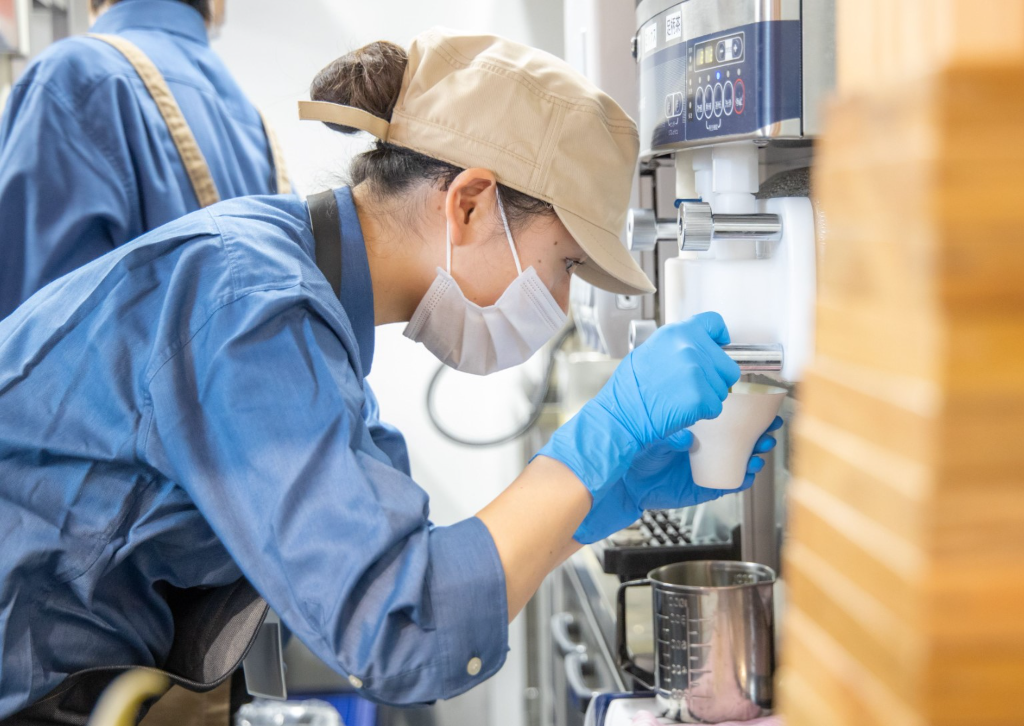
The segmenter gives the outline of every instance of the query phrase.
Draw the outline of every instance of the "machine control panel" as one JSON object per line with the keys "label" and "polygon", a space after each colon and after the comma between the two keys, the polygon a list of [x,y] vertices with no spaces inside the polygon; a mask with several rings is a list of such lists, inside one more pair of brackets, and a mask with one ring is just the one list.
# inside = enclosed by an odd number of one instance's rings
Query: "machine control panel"
{"label": "machine control panel", "polygon": [[640,97],[639,122],[643,155],[649,155],[734,138],[801,137],[801,23],[799,19],[758,20],[728,27],[716,27],[706,15],[697,19],[686,7],[698,8],[698,3],[686,3],[649,20],[639,30],[638,54]]}
{"label": "machine control panel", "polygon": [[735,114],[742,115],[746,107],[746,82],[741,78],[745,33],[740,33],[696,44],[688,49],[687,110],[687,123],[704,122],[709,126],[717,119]]}

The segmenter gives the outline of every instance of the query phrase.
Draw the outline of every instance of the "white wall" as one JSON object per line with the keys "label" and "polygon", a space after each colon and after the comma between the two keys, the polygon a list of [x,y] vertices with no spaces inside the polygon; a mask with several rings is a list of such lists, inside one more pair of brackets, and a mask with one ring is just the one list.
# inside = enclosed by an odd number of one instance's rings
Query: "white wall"
{"label": "white wall", "polygon": [[[308,85],[319,69],[347,51],[374,40],[385,39],[404,45],[419,31],[437,25],[473,32],[494,33],[562,55],[562,2],[558,0],[379,0],[228,0],[226,25],[214,46],[252,100],[264,111],[279,134],[295,184],[306,195],[341,182],[351,156],[369,141],[334,133],[317,123],[296,120],[296,101],[308,98]],[[401,337],[401,325],[378,329],[375,360],[370,380],[380,401],[383,418],[399,427],[407,436],[415,479],[431,494],[433,521],[445,525],[473,515],[513,479],[522,466],[517,444],[477,451],[454,445],[432,430],[423,402],[427,381],[438,363],[425,349]],[[451,372],[440,386],[439,407],[443,418],[468,437],[485,437],[512,429],[525,411],[519,372],[512,371],[481,379]],[[439,723],[481,723],[480,714],[490,714],[489,723],[514,726],[522,722],[523,660],[523,632],[518,622],[509,634],[512,648],[506,668],[488,686],[464,696],[439,714]]]}

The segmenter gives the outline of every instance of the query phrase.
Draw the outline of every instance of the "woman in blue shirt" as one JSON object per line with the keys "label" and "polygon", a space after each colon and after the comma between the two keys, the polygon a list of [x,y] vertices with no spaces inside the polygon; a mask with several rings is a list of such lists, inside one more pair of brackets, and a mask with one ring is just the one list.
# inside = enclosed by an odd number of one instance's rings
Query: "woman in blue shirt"
{"label": "woman in blue shirt", "polygon": [[[619,241],[638,147],[635,125],[614,102],[554,57],[499,38],[432,31],[416,38],[408,51],[380,42],[340,58],[320,74],[301,113],[347,130],[364,129],[381,139],[354,163],[352,185],[304,201],[291,195],[228,200],[168,224],[49,284],[0,323],[0,693],[0,717],[65,698],[76,675],[89,668],[141,665],[167,669],[192,687],[207,688],[236,666],[229,646],[253,633],[236,618],[216,622],[225,607],[208,608],[196,632],[180,633],[182,593],[219,593],[250,583],[298,638],[369,697],[399,704],[454,697],[498,671],[506,654],[508,625],[550,570],[581,545],[630,524],[645,507],[682,506],[718,496],[694,486],[689,474],[687,425],[717,415],[739,368],[719,349],[729,338],[721,319],[712,313],[662,330],[623,361],[604,390],[558,433],[507,490],[475,517],[445,528],[430,525],[427,496],[411,479],[402,435],[382,423],[365,379],[373,360],[373,325],[409,320],[406,333],[453,367],[482,374],[524,361],[564,323],[571,273],[618,292],[647,293],[652,287]],[[238,635],[191,656],[206,629],[220,638],[222,625]]]}

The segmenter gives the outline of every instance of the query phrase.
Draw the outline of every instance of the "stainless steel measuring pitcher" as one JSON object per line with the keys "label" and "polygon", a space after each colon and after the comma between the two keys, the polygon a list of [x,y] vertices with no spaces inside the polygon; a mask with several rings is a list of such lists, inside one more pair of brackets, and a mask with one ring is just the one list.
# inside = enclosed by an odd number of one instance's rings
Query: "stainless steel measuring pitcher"
{"label": "stainless steel measuring pitcher", "polygon": [[[651,571],[645,579],[626,582],[619,586],[617,601],[617,648],[619,664],[654,691],[663,715],[686,723],[716,723],[748,720],[768,715],[773,704],[774,640],[773,589],[776,576],[771,568],[753,563],[726,561],[694,561],[667,565]],[[652,586],[655,647],[654,674],[638,667],[626,641],[626,594],[629,587]]]}

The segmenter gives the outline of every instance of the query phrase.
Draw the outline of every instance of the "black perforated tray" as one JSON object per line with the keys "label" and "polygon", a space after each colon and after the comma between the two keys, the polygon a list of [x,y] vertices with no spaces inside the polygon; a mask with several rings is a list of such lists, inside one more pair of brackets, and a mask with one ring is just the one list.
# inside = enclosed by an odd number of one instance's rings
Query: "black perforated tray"
{"label": "black perforated tray", "polygon": [[731,542],[715,544],[677,544],[665,545],[657,543],[632,546],[615,545],[608,538],[592,545],[601,561],[604,572],[616,575],[622,582],[645,577],[652,569],[677,562],[700,560],[728,560],[737,561],[741,560],[740,527],[733,529]]}

